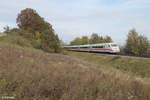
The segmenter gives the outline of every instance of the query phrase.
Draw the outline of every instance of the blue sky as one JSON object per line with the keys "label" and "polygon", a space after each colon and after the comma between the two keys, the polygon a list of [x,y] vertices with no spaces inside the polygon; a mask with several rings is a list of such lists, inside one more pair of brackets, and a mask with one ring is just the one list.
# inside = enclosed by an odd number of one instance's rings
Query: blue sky
{"label": "blue sky", "polygon": [[27,8],[32,8],[34,9],[43,17],[49,22],[53,25],[53,27],[60,38],[66,42],[68,42],[74,38],[78,36],[86,35],[90,36],[93,32],[95,33],[99,33],[99,35],[109,35],[113,38],[114,42],[121,44],[125,43],[126,38],[127,34],[130,29],[135,28],[140,33],[150,38],[150,15],[149,11],[150,7],[150,0],[0,0],[1,1],[0,6],[0,30],[2,31],[4,26],[8,25],[11,27],[15,27],[16,25],[16,17],[17,15],[22,9]]}

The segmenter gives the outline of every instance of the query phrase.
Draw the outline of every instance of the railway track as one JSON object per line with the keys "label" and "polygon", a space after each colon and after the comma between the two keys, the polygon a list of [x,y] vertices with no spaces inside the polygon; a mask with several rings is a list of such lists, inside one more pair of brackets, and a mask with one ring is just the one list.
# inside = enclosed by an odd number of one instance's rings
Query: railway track
{"label": "railway track", "polygon": [[139,59],[146,60],[150,60],[150,58],[146,57],[142,57],[130,56],[124,55],[114,54],[102,53],[95,53],[96,55],[105,56],[116,57],[129,58],[133,59],[137,59],[141,60]]}

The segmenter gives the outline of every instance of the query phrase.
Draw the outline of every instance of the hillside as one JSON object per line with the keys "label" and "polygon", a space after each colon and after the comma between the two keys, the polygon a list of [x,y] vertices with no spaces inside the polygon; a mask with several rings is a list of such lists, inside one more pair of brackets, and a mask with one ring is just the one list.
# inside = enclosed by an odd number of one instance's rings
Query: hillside
{"label": "hillside", "polygon": [[29,48],[25,48],[8,44],[0,43],[0,93],[1,97],[4,96],[13,96],[19,100],[77,100],[150,100],[150,82],[148,79],[144,79],[125,74],[119,71],[114,69],[110,69],[98,68],[96,64],[89,63],[78,58],[60,54],[56,54],[46,53],[42,51],[34,49]]}
{"label": "hillside", "polygon": [[79,52],[68,52],[67,54],[74,57],[77,57],[88,62],[93,63],[99,65],[97,68],[101,68],[102,67],[106,69],[106,70],[112,68],[114,68],[123,72],[126,73],[136,76],[144,78],[150,78],[150,59],[147,58],[143,59],[139,57],[135,58],[137,57],[131,57],[115,56],[110,56],[112,55],[108,56],[103,54],[89,53],[83,52],[85,53]]}

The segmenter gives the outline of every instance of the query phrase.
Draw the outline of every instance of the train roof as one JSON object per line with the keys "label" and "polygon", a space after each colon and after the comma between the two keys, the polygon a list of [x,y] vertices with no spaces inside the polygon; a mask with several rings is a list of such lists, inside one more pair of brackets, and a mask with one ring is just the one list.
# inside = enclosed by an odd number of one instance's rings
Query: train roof
{"label": "train roof", "polygon": [[66,46],[63,47],[84,47],[95,46],[99,46],[109,44],[109,45],[113,44],[117,44],[115,43],[111,42],[113,43],[103,43],[91,44],[82,45],[78,45]]}

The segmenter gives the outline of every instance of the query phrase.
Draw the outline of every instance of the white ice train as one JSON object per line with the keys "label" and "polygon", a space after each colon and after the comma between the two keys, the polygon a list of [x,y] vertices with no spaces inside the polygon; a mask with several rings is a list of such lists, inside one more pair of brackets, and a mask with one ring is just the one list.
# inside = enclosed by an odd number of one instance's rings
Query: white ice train
{"label": "white ice train", "polygon": [[93,52],[109,53],[119,53],[120,51],[120,50],[119,46],[115,43],[98,43],[100,44],[95,44],[81,45],[68,46],[64,46],[64,48],[68,49],[66,50],[78,51]]}

